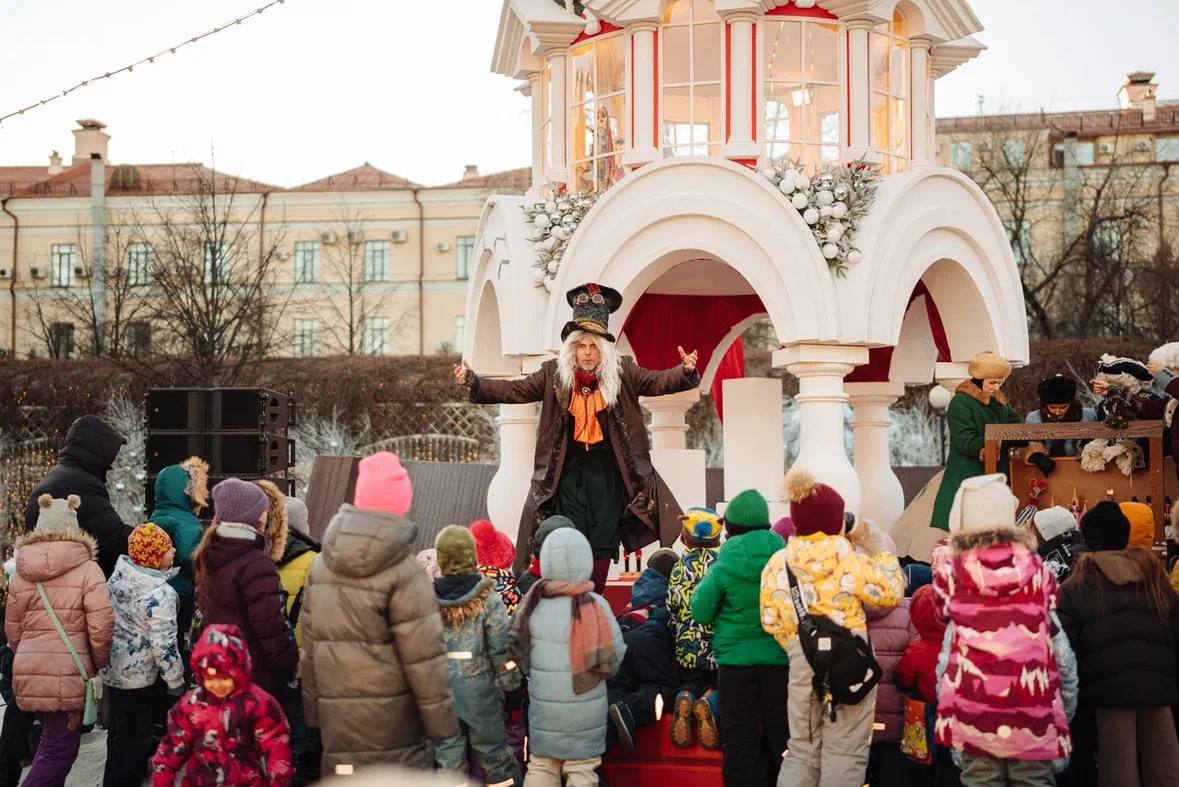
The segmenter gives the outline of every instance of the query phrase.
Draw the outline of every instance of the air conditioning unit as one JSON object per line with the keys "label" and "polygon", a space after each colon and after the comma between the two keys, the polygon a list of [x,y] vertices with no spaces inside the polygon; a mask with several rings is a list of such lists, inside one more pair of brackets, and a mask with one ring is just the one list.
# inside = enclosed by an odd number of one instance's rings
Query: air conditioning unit
{"label": "air conditioning unit", "polygon": [[74,271],[76,278],[88,278],[88,273],[87,269],[82,266],[75,266]]}
{"label": "air conditioning unit", "polygon": [[358,244],[364,241],[364,233],[361,231],[348,231],[348,242],[352,244]]}
{"label": "air conditioning unit", "polygon": [[46,275],[43,269],[38,267],[32,267],[30,270],[30,274],[33,279],[44,279]]}
{"label": "air conditioning unit", "polygon": [[320,238],[322,243],[327,244],[335,244],[337,241],[337,236],[335,232],[329,231],[327,232],[322,232]]}
{"label": "air conditioning unit", "polygon": [[6,268],[0,268],[0,279],[11,279],[11,271]]}
{"label": "air conditioning unit", "polygon": [[1099,154],[1110,155],[1114,153],[1116,149],[1115,143],[1104,142],[1099,144],[1098,149]]}
{"label": "air conditioning unit", "polygon": [[436,251],[439,253],[448,253],[451,249],[451,245],[446,242],[439,242],[436,246]]}
{"label": "air conditioning unit", "polygon": [[392,231],[391,236],[394,243],[405,243],[408,239],[408,232],[404,229],[396,229]]}
{"label": "air conditioning unit", "polygon": [[1135,143],[1135,151],[1140,152],[1145,152],[1151,150],[1151,144],[1149,140],[1140,140]]}

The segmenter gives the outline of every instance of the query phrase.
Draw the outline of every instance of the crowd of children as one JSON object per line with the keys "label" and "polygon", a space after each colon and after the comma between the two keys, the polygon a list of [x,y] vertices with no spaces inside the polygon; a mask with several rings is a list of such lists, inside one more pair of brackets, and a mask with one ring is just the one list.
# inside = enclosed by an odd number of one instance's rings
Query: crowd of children
{"label": "crowd of children", "polygon": [[[769,504],[756,490],[736,494],[723,513],[693,508],[681,516],[681,551],[655,551],[618,616],[593,588],[594,550],[574,522],[556,515],[536,529],[526,571],[516,579],[512,541],[487,521],[443,528],[428,551],[416,553],[410,478],[394,454],[377,453],[360,461],[353,500],[333,516],[320,546],[307,531],[307,507],[270,484],[229,478],[207,490],[207,466],[195,458],[159,473],[155,512],[113,545],[106,576],[101,546],[80,523],[81,497],[38,494],[34,528],[16,544],[4,624],[13,658],[0,672],[12,679],[0,748],[0,784],[16,784],[33,718],[41,729],[24,786],[63,785],[100,704],[108,737],[104,785],[155,784],[308,784],[322,775],[349,775],[394,765],[502,786],[579,787],[603,783],[603,757],[610,746],[634,749],[637,731],[669,712],[671,743],[722,751],[724,784],[793,787],[928,785],[1179,785],[1179,742],[1172,713],[1179,700],[1179,600],[1151,547],[1153,519],[1144,504],[1101,502],[1078,519],[1064,508],[1049,508],[1019,525],[1016,500],[1002,474],[962,479],[945,516],[950,537],[935,551],[932,567],[900,564],[890,537],[849,511],[838,491],[797,467],[783,481],[790,516],[771,526]],[[197,516],[211,500],[216,516],[204,527]]]}

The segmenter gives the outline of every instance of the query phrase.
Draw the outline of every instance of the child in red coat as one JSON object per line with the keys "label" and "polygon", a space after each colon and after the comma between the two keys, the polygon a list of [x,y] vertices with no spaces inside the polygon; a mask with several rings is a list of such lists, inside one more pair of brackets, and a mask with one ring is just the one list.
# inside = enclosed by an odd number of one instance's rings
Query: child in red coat
{"label": "child in red coat", "polygon": [[918,698],[926,702],[936,702],[936,666],[943,643],[946,626],[946,622],[940,622],[936,613],[936,599],[932,585],[925,585],[918,589],[911,598],[909,608],[911,621],[920,638],[909,643],[895,671],[895,682],[898,687],[915,693]]}
{"label": "child in red coat", "polygon": [[289,787],[293,774],[289,728],[278,702],[269,694],[251,682],[252,668],[248,650],[240,630],[233,625],[209,625],[193,650],[191,664],[194,676],[200,685],[183,696],[173,707],[169,715],[167,734],[161,741],[153,761],[153,787],[172,787],[179,772],[187,766],[181,785],[195,787],[207,785],[251,785],[264,784]]}

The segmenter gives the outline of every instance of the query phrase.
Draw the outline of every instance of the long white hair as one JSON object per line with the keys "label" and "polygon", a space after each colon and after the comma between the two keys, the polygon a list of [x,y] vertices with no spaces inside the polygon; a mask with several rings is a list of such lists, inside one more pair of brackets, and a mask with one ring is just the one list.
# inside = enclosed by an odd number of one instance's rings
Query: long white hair
{"label": "long white hair", "polygon": [[562,345],[557,361],[558,381],[563,395],[568,394],[573,388],[577,366],[576,357],[576,347],[583,337],[592,338],[601,353],[601,359],[595,371],[599,388],[607,405],[612,407],[617,401],[621,386],[621,357],[614,344],[603,336],[588,331],[573,331]]}

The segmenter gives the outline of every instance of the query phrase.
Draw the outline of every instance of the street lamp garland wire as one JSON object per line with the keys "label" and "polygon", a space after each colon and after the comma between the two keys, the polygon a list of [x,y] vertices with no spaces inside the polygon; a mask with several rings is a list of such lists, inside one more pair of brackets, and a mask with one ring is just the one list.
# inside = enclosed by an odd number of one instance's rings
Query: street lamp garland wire
{"label": "street lamp garland wire", "polygon": [[19,109],[0,116],[0,125],[10,119],[53,102],[93,83],[110,78],[124,72],[132,72],[135,67],[154,63],[156,59],[171,54],[175,54],[181,49],[260,15],[271,7],[285,3],[285,0],[271,0],[271,1],[249,13],[213,28],[116,70],[109,71],[78,83],[73,86]]}

